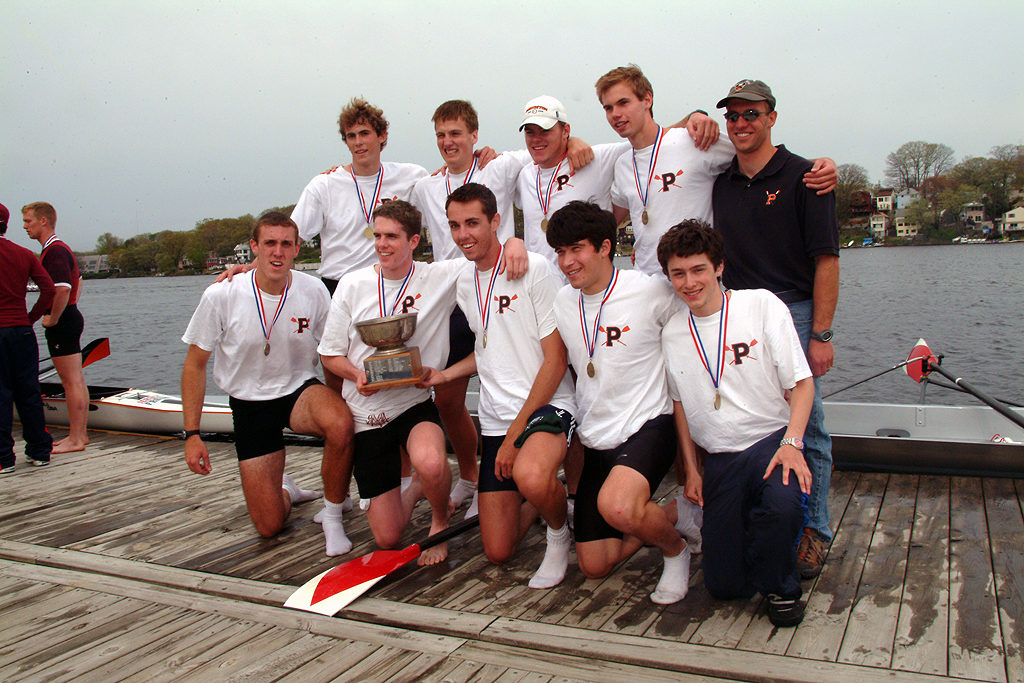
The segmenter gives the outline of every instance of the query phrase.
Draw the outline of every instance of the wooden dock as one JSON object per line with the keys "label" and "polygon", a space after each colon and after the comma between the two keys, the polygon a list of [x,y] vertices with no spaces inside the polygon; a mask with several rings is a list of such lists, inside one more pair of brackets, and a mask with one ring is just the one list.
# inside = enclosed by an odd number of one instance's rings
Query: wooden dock
{"label": "wooden dock", "polygon": [[[487,563],[475,531],[453,541],[449,561],[438,567],[401,569],[333,619],[280,607],[292,588],[341,561],[324,555],[322,532],[311,520],[320,502],[296,507],[288,527],[274,540],[259,539],[247,519],[231,443],[210,443],[214,472],[203,478],[186,470],[181,440],[90,432],[92,444],[82,453],[59,456],[46,469],[24,466],[0,479],[0,681],[154,681],[166,680],[635,681],[745,680],[750,681],[1024,681],[1024,481],[836,472],[830,505],[837,534],[822,576],[804,584],[808,615],[797,629],[775,629],[766,618],[763,601],[713,602],[704,589],[699,555],[693,563],[690,596],[676,605],[661,607],[649,602],[662,565],[654,549],[643,549],[603,580],[585,580],[572,563],[566,582],[551,591],[532,591],[525,585],[543,554],[543,527],[531,531],[514,561],[500,568]],[[287,469],[303,487],[318,488],[319,449],[290,446]],[[346,516],[346,530],[356,546],[346,560],[374,549],[364,516],[358,511]],[[407,541],[425,537],[429,513],[422,502]],[[667,482],[657,495],[675,496]]]}

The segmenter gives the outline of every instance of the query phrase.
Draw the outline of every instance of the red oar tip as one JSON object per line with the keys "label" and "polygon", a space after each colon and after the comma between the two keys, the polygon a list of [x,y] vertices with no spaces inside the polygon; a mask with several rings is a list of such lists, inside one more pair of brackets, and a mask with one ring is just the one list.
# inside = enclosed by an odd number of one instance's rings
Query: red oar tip
{"label": "red oar tip", "polygon": [[929,374],[930,370],[929,363],[938,362],[924,338],[918,340],[908,357],[908,361],[913,361],[904,366],[906,374],[916,382],[920,383]]}

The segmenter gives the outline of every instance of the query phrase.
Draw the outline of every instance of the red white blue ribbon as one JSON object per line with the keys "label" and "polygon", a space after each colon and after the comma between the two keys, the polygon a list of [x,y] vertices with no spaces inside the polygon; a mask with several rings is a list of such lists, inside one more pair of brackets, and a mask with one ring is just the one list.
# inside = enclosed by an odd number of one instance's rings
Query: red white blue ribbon
{"label": "red white blue ribbon", "polygon": [[722,293],[723,303],[720,312],[718,344],[718,356],[715,370],[711,369],[710,362],[695,324],[694,316],[691,311],[689,317],[689,327],[700,359],[709,375],[717,394],[724,370],[726,356],[724,347],[726,337],[729,300],[723,289]]}
{"label": "red white blue ribbon", "polygon": [[640,178],[636,160],[636,149],[633,150],[633,168],[636,187],[645,210],[648,204],[649,190],[654,176],[658,155],[659,157],[660,147],[663,137],[663,129],[659,124],[656,140],[654,144],[649,165],[648,176],[646,187],[642,189],[640,183]]}
{"label": "red white blue ribbon", "polygon": [[486,296],[483,295],[479,275],[480,272],[478,268],[473,269],[476,280],[476,298],[482,327],[484,344],[486,347],[486,336],[489,323],[490,304],[494,286],[499,272],[503,251],[503,244],[499,249],[498,255],[492,270],[486,292]]}
{"label": "red white blue ribbon", "polygon": [[265,356],[269,351],[269,342],[273,327],[276,323],[281,313],[287,297],[290,285],[291,278],[289,274],[272,320],[268,323],[261,293],[256,278],[256,270],[254,269],[251,283],[263,333],[267,345],[265,348]]}
{"label": "red white blue ribbon", "polygon": [[563,156],[551,176],[548,182],[546,192],[542,192],[541,177],[542,170],[538,165],[536,184],[536,194],[545,219],[549,210],[550,201],[553,185],[562,164],[567,156]]}
{"label": "red white blue ribbon", "polygon": [[403,280],[393,304],[391,306],[389,312],[386,306],[386,297],[384,284],[383,267],[378,274],[378,282],[379,304],[380,317],[394,315],[398,305],[402,300],[407,290],[415,268],[415,262],[413,262],[410,267],[409,271]]}
{"label": "red white blue ribbon", "polygon": [[351,168],[349,169],[354,185],[360,205],[361,211],[368,225],[371,223],[372,213],[379,199],[382,187],[383,175],[383,166],[382,164],[378,172],[372,200],[368,207],[365,201],[356,176]]}
{"label": "red white blue ribbon", "polygon": [[[472,164],[464,178],[462,184],[464,185],[470,182],[477,169],[478,159],[475,155]],[[450,184],[448,168],[446,168],[444,173],[447,194],[446,197],[452,194],[452,189]]]}
{"label": "red white blue ribbon", "polygon": [[593,333],[591,334],[586,323],[586,319],[583,290],[580,291],[579,304],[579,311],[582,331],[588,354],[589,361],[592,362],[595,351],[596,341],[600,327],[600,320],[602,316],[604,304],[608,301],[617,281],[619,270],[613,266],[612,275],[604,293],[593,325]]}

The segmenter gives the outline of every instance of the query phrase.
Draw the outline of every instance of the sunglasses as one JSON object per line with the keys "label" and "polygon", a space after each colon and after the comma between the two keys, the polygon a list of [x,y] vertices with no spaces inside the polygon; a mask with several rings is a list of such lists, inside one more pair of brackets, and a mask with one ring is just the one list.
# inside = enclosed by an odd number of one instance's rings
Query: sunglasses
{"label": "sunglasses", "polygon": [[727,111],[724,115],[727,121],[735,123],[737,121],[742,117],[746,122],[752,122],[758,119],[762,115],[766,116],[771,112],[763,112],[751,109],[741,113],[734,111]]}

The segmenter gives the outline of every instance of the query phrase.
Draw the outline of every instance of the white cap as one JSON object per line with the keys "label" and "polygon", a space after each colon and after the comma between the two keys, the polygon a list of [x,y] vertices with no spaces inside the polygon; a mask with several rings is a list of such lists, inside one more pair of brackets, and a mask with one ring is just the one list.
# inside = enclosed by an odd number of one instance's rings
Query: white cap
{"label": "white cap", "polygon": [[524,118],[519,130],[522,131],[526,124],[535,124],[546,130],[551,129],[557,122],[568,123],[567,111],[560,101],[550,96],[544,95],[531,100],[525,105]]}

